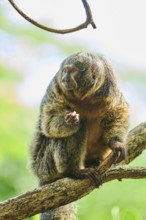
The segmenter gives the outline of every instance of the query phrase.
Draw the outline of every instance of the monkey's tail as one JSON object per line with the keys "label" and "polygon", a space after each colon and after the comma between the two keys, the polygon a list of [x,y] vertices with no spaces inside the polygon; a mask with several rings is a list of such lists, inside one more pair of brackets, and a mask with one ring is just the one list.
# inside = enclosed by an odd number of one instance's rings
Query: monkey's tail
{"label": "monkey's tail", "polygon": [[61,206],[58,208],[51,210],[48,211],[41,214],[40,219],[41,220],[76,220],[76,216],[77,208],[75,203],[71,203],[64,206]]}

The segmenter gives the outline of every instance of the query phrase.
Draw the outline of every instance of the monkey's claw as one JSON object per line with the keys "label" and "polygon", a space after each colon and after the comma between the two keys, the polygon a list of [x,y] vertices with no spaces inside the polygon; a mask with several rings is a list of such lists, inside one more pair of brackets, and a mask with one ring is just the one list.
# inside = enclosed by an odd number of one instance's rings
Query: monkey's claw
{"label": "monkey's claw", "polygon": [[102,178],[102,176],[101,176],[96,168],[84,168],[86,169],[77,170],[69,173],[68,176],[69,177],[76,179],[83,179],[87,178],[90,179],[90,180],[96,188],[99,188],[100,184],[101,186],[103,181]]}
{"label": "monkey's claw", "polygon": [[79,114],[76,113],[76,111],[72,111],[74,112],[71,112],[67,114],[66,114],[65,118],[65,122],[70,125],[73,126],[79,123]]}
{"label": "monkey's claw", "polygon": [[96,188],[99,188],[102,184],[103,181],[102,176],[101,176],[96,168],[89,168],[87,171],[86,176],[87,174],[87,176],[91,181]]}
{"label": "monkey's claw", "polygon": [[116,161],[115,159],[115,164],[118,163],[119,163],[126,158],[127,154],[127,152],[126,148],[125,148],[123,143],[119,142],[115,142],[113,145],[112,149],[113,151],[117,156]]}

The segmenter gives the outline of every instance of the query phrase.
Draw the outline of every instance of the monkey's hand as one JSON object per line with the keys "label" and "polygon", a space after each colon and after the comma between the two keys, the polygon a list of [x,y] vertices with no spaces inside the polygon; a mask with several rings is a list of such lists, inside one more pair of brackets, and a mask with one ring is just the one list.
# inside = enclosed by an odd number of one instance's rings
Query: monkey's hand
{"label": "monkey's hand", "polygon": [[76,111],[72,111],[74,112],[70,112],[65,115],[65,122],[69,125],[73,126],[78,124],[79,122],[79,114],[76,113]]}
{"label": "monkey's hand", "polygon": [[114,153],[116,150],[117,154],[117,158],[115,162],[116,163],[114,164],[119,163],[126,158],[127,154],[127,151],[123,143],[122,143],[118,141],[111,140],[110,145],[110,147]]}

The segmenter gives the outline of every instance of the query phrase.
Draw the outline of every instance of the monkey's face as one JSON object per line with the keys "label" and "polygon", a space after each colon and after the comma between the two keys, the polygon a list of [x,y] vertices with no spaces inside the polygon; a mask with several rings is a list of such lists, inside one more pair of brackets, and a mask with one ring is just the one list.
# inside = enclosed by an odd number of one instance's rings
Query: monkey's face
{"label": "monkey's face", "polygon": [[65,60],[62,65],[61,67],[60,74],[60,85],[63,91],[67,94],[72,94],[77,98],[83,100],[83,99],[92,95],[101,87],[104,82],[105,79],[104,66],[102,62],[99,57],[91,54],[83,53],[78,53],[74,55],[73,55]]}

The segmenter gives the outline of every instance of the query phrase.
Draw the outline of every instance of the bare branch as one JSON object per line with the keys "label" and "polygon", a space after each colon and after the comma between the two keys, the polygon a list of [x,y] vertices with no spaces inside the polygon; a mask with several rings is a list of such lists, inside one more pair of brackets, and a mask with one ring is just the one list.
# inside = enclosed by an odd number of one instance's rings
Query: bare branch
{"label": "bare branch", "polygon": [[90,23],[95,30],[96,26],[93,19],[90,7],[87,1],[86,0],[82,0],[83,5],[85,9],[86,17],[86,21],[78,26],[73,28],[67,29],[56,29],[45,26],[37,22],[24,13],[14,2],[13,0],[8,0],[10,3],[19,14],[28,21],[34,25],[40,28],[49,32],[61,34],[64,34],[78,31],[82,29],[87,28],[87,27]]}
{"label": "bare branch", "polygon": [[143,151],[144,150],[146,149],[146,122],[144,122],[140,124],[131,130],[128,134],[126,142],[127,152],[128,156],[127,156],[126,160],[119,164],[128,164],[140,155]]}

